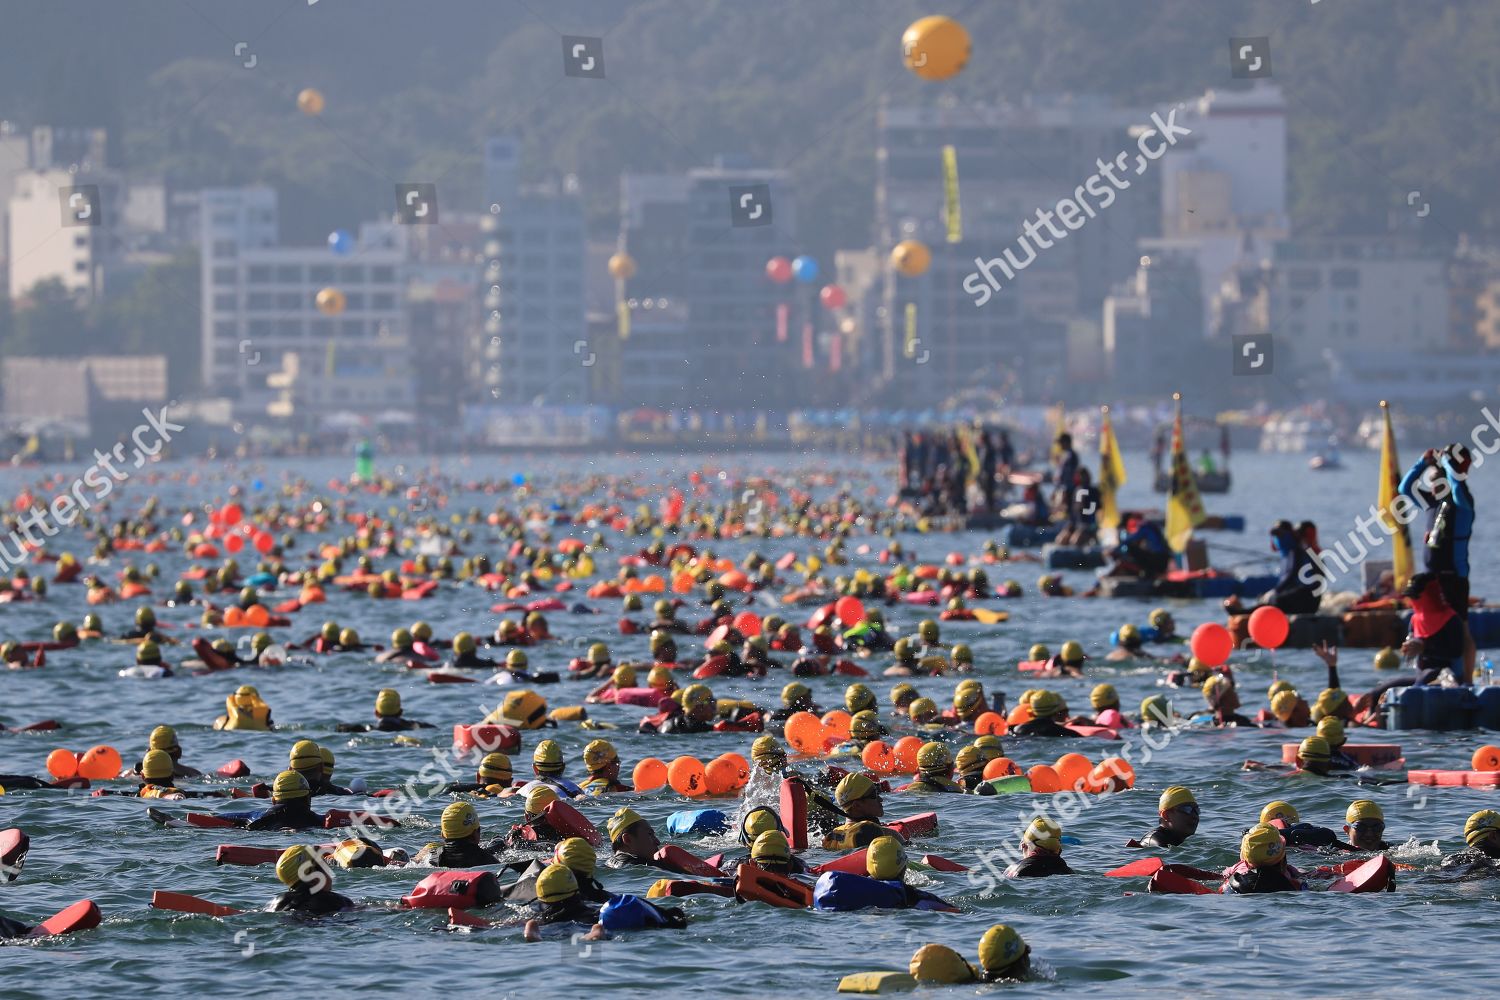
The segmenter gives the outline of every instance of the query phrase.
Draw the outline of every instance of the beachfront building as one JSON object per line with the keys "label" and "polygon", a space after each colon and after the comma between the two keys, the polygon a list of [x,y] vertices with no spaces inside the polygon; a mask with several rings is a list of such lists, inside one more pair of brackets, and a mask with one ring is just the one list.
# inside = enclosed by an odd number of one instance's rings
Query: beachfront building
{"label": "beachfront building", "polygon": [[[415,382],[406,320],[405,227],[392,222],[362,224],[349,253],[339,253],[328,246],[283,246],[278,243],[276,194],[267,188],[205,190],[200,198],[200,253],[202,277],[203,381],[210,390],[236,398],[239,413],[263,416],[274,401],[279,416],[322,417],[339,414],[411,413],[415,399]],[[344,311],[330,315],[317,308],[318,293],[332,288],[344,295]],[[293,371],[292,384],[267,385],[268,376]],[[296,355],[295,366],[283,365],[288,354]]]}
{"label": "beachfront building", "polygon": [[1200,384],[1214,373],[1204,333],[1199,273],[1192,255],[1164,251],[1142,257],[1134,277],[1120,285],[1104,302],[1102,331],[1104,352],[1117,398],[1128,400],[1159,400],[1176,391]]}
{"label": "beachfront building", "polygon": [[497,137],[486,140],[483,157],[486,212],[481,214],[479,280],[483,293],[483,391],[487,402],[503,406],[580,405],[588,402],[591,376],[580,345],[588,340],[584,288],[586,242],[577,185],[570,177],[558,184],[524,188],[520,181],[520,144],[514,137]]}

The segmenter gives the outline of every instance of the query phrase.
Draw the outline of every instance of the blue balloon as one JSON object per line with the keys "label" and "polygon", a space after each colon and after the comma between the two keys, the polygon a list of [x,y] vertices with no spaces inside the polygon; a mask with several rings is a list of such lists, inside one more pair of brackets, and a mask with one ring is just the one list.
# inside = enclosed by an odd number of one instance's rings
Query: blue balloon
{"label": "blue balloon", "polygon": [[517,473],[512,476],[511,482],[516,486],[521,486],[525,484],[526,479],[525,474]]}
{"label": "blue balloon", "polygon": [[330,249],[337,254],[346,255],[352,252],[354,248],[354,237],[346,230],[335,230],[328,235],[327,242]]}
{"label": "blue balloon", "polygon": [[795,279],[802,283],[811,283],[817,280],[819,273],[819,267],[816,259],[806,255],[801,255],[792,260],[792,269]]}
{"label": "blue balloon", "polygon": [[260,491],[264,489],[264,483],[259,478],[252,480],[251,486],[254,491]]}

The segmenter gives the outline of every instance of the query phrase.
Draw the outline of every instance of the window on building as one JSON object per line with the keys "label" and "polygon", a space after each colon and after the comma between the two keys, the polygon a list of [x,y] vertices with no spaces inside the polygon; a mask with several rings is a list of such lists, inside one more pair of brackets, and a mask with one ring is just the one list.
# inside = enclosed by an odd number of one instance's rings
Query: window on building
{"label": "window on building", "polygon": [[213,328],[215,337],[222,339],[227,339],[236,337],[238,333],[238,328],[236,323],[232,321],[219,321],[214,323]]}
{"label": "window on building", "polygon": [[238,244],[233,241],[215,241],[212,245],[211,257],[232,258],[237,257]]}
{"label": "window on building", "polygon": [[395,298],[394,294],[388,293],[375,293],[370,296],[371,308],[377,310],[392,310],[395,306]]}
{"label": "window on building", "polygon": [[365,308],[365,294],[358,292],[350,292],[345,294],[347,302],[346,307],[352,310],[359,310]]}
{"label": "window on building", "polygon": [[300,338],[303,333],[303,326],[301,320],[281,320],[276,322],[275,327],[277,337],[294,338]]}
{"label": "window on building", "polygon": [[247,280],[254,283],[264,283],[271,281],[272,269],[269,265],[251,265],[247,270]]}
{"label": "window on building", "polygon": [[86,273],[89,266],[87,260],[80,260],[75,262],[74,267],[75,273]]}
{"label": "window on building", "polygon": [[388,265],[381,265],[370,268],[370,280],[375,283],[389,283],[395,281],[395,268]]}
{"label": "window on building", "polygon": [[310,282],[321,284],[331,282],[335,280],[335,268],[331,265],[314,265],[308,268]]}
{"label": "window on building", "polygon": [[250,292],[246,298],[246,304],[248,309],[255,310],[267,310],[272,308],[273,298],[271,292]]}
{"label": "window on building", "polygon": [[1360,287],[1360,271],[1355,268],[1332,268],[1329,274],[1330,287],[1337,289],[1351,289]]}
{"label": "window on building", "polygon": [[280,265],[276,267],[276,281],[284,283],[300,283],[302,280],[302,268],[297,265]]}
{"label": "window on building", "polygon": [[233,311],[237,306],[237,302],[236,295],[232,293],[219,293],[214,295],[213,301],[215,310],[220,311]]}
{"label": "window on building", "polygon": [[1314,268],[1296,268],[1288,271],[1287,280],[1289,289],[1303,291],[1315,290],[1321,287],[1321,272]]}
{"label": "window on building", "polygon": [[287,310],[297,310],[303,308],[305,301],[303,295],[297,292],[281,292],[276,294],[275,301],[278,309]]}
{"label": "window on building", "polygon": [[363,283],[365,280],[365,268],[361,266],[343,266],[338,269],[338,280],[347,284],[352,284]]}
{"label": "window on building", "polygon": [[260,338],[267,338],[271,336],[274,328],[272,321],[265,319],[251,319],[248,324],[248,334],[251,339]]}

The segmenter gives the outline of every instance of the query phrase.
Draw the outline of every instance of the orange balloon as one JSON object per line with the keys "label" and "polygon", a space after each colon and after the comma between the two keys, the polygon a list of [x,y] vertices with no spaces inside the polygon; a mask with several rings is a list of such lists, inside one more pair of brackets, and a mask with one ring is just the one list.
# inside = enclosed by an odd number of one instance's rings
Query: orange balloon
{"label": "orange balloon", "polygon": [[1009,727],[1014,727],[1022,725],[1033,720],[1033,715],[1029,705],[1024,703],[1018,705],[1010,711],[1006,720]]}
{"label": "orange balloon", "polygon": [[822,718],[822,723],[825,728],[825,739],[842,742],[851,738],[851,732],[850,727],[852,718],[848,712],[840,709],[828,711]]}
{"label": "orange balloon", "polygon": [[103,745],[93,747],[84,753],[77,763],[77,774],[91,780],[111,780],[118,777],[123,767],[121,756],[113,747]]}
{"label": "orange balloon", "polygon": [[869,770],[879,774],[890,774],[894,770],[896,762],[890,746],[878,739],[867,744],[862,751],[861,757],[864,764]]}
{"label": "orange balloon", "polygon": [[1053,793],[1061,791],[1063,787],[1062,779],[1053,768],[1043,763],[1030,768],[1026,773],[1034,793]]}
{"label": "orange balloon", "polygon": [[695,587],[696,582],[692,574],[684,571],[676,574],[673,579],[672,588],[673,592],[679,594],[687,594],[692,592]]}
{"label": "orange balloon", "polygon": [[738,775],[738,764],[721,757],[710,762],[704,769],[704,785],[709,795],[728,795],[734,791]]}
{"label": "orange balloon", "polygon": [[1474,752],[1471,764],[1473,771],[1500,771],[1500,747],[1492,745],[1485,745]]}
{"label": "orange balloon", "polygon": [[250,626],[261,628],[268,626],[270,621],[270,615],[268,611],[263,605],[256,604],[245,610],[245,623]]}
{"label": "orange balloon", "polygon": [[647,792],[655,790],[666,784],[668,777],[668,769],[666,764],[659,759],[652,757],[641,759],[634,767],[632,776],[635,792]]}
{"label": "orange balloon", "polygon": [[748,783],[751,768],[749,762],[741,754],[729,752],[722,755],[720,759],[727,761],[733,764],[736,769],[734,791],[744,788]]}
{"label": "orange balloon", "polygon": [[824,749],[824,725],[816,715],[805,711],[799,711],[788,717],[784,725],[784,736],[789,745],[800,752],[807,754],[821,754]]}
{"label": "orange balloon", "polygon": [[685,796],[692,797],[704,795],[707,791],[704,765],[696,758],[689,756],[681,756],[673,761],[667,768],[668,782],[672,789]]}
{"label": "orange balloon", "polygon": [[69,750],[59,748],[52,751],[45,760],[48,773],[58,780],[66,780],[78,776],[78,756]]}
{"label": "orange balloon", "polygon": [[1093,768],[1092,764],[1084,755],[1076,753],[1067,753],[1060,757],[1053,766],[1053,770],[1058,774],[1064,789],[1075,790],[1085,782]]}
{"label": "orange balloon", "polygon": [[990,735],[1004,736],[1007,732],[1009,727],[1005,719],[997,713],[992,711],[983,712],[975,721],[974,730],[975,736]]}
{"label": "orange balloon", "polygon": [[914,736],[905,736],[898,740],[892,749],[895,760],[895,769],[896,773],[913,774],[917,769],[917,753],[925,743],[921,738]]}
{"label": "orange balloon", "polygon": [[983,772],[983,776],[986,780],[1010,776],[1020,775],[1024,773],[1020,766],[1009,758],[1002,757],[991,760],[987,763]]}
{"label": "orange balloon", "polygon": [[245,615],[243,610],[236,605],[232,605],[225,609],[223,617],[223,623],[225,627],[239,627],[245,625]]}

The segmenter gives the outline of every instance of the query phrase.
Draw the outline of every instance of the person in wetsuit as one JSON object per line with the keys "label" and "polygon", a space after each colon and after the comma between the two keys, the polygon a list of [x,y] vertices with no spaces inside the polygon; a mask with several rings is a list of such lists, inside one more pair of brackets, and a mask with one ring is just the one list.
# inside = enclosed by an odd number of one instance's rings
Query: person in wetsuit
{"label": "person in wetsuit", "polygon": [[582,838],[573,837],[558,842],[550,859],[532,861],[521,867],[519,878],[501,888],[504,900],[511,903],[534,903],[537,899],[537,878],[551,864],[562,864],[573,872],[582,899],[587,903],[602,904],[608,902],[611,894],[595,877],[597,866],[597,856],[592,846]]}
{"label": "person in wetsuit", "polygon": [[1241,841],[1240,862],[1232,868],[1223,891],[1235,894],[1258,894],[1301,890],[1305,888],[1298,872],[1287,862],[1285,842],[1280,831],[1271,825],[1259,824],[1245,834]]}
{"label": "person in wetsuit", "polygon": [[1033,737],[1065,737],[1077,735],[1062,724],[1062,720],[1066,718],[1067,707],[1061,696],[1052,691],[1044,689],[1034,693],[1028,703],[1032,713],[1032,720],[1014,727],[1010,731],[1014,736]]}
{"label": "person in wetsuit", "polygon": [[1104,575],[1114,577],[1140,577],[1154,580],[1166,573],[1172,561],[1172,550],[1161,528],[1154,522],[1139,513],[1132,512],[1122,516],[1123,532],[1116,547],[1111,554],[1115,562]]}
{"label": "person in wetsuit", "polygon": [[1461,874],[1491,876],[1500,875],[1500,812],[1490,809],[1483,809],[1472,814],[1467,820],[1464,827],[1465,849],[1443,859],[1440,866],[1444,871],[1459,870]]}
{"label": "person in wetsuit", "polygon": [[927,793],[962,792],[963,788],[952,779],[954,758],[946,745],[937,742],[927,742],[918,750],[917,757],[918,770],[914,780],[900,790],[909,793]]}
{"label": "person in wetsuit", "polygon": [[1005,873],[1007,878],[1038,877],[1074,873],[1062,857],[1062,829],[1058,824],[1042,816],[1033,818],[1022,836],[1022,859],[1008,868]]}
{"label": "person in wetsuit", "polygon": [[1179,846],[1196,832],[1200,821],[1200,808],[1191,789],[1180,785],[1173,785],[1164,790],[1158,801],[1159,824],[1154,830],[1139,841],[1139,846],[1163,848]]}
{"label": "person in wetsuit", "polygon": [[273,805],[258,817],[246,825],[247,830],[298,830],[323,827],[325,818],[311,808],[311,786],[302,774],[294,770],[286,770],[279,773],[273,783],[271,796]]}
{"label": "person in wetsuit", "polygon": [[396,732],[417,729],[433,728],[432,724],[404,718],[400,694],[396,690],[387,688],[378,692],[374,708],[376,723],[342,723],[336,726],[337,732],[367,732],[371,731]]}
{"label": "person in wetsuit", "polygon": [[[1465,679],[1472,676],[1474,661],[1474,643],[1467,629],[1469,602],[1469,548],[1475,517],[1475,504],[1466,481],[1471,468],[1471,454],[1465,446],[1455,443],[1440,451],[1429,449],[1402,480],[1398,491],[1429,511],[1428,531],[1424,534],[1426,570],[1437,575],[1448,603],[1465,625]],[[1437,468],[1444,474],[1430,489],[1418,489],[1428,469]]]}
{"label": "person in wetsuit", "polygon": [[481,826],[477,813],[472,804],[461,801],[448,804],[442,813],[439,826],[444,841],[440,844],[430,844],[419,853],[416,859],[418,863],[428,863],[441,868],[467,868],[500,864],[499,849],[504,847],[497,843],[482,846],[480,842]]}
{"label": "person in wetsuit", "polygon": [[1260,598],[1254,606],[1245,608],[1237,596],[1226,599],[1223,605],[1226,611],[1233,615],[1248,614],[1262,606],[1275,606],[1288,615],[1317,613],[1321,601],[1321,592],[1326,586],[1310,550],[1289,521],[1277,521],[1270,531],[1272,548],[1280,559],[1280,568],[1275,586]]}
{"label": "person in wetsuit", "polygon": [[295,845],[283,851],[276,865],[276,877],[287,889],[272,900],[266,909],[273,912],[291,912],[311,916],[320,916],[352,909],[356,906],[351,899],[334,891],[332,871],[316,851],[304,845]]}
{"label": "person in wetsuit", "polygon": [[582,792],[591,795],[633,791],[631,787],[624,784],[619,780],[621,766],[617,750],[608,740],[598,739],[587,744],[583,752],[583,762],[589,776],[581,786]]}
{"label": "person in wetsuit", "polygon": [[467,793],[483,793],[489,795],[498,795],[513,786],[514,782],[511,760],[508,755],[498,752],[493,752],[486,755],[481,761],[476,773],[476,780],[472,782],[453,782],[444,787],[443,791],[450,794]]}

